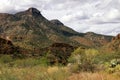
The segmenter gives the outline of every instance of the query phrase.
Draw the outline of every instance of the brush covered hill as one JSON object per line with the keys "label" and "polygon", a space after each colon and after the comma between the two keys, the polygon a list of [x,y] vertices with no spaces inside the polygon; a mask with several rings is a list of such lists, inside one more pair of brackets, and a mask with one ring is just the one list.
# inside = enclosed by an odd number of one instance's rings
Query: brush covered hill
{"label": "brush covered hill", "polygon": [[63,23],[58,20],[52,20],[50,21],[46,19],[46,18],[42,16],[41,12],[35,8],[29,8],[28,10],[19,12],[15,14],[1,13],[0,14],[0,36],[5,39],[8,38],[10,39],[15,46],[20,46],[18,47],[29,49],[40,48],[44,48],[49,46],[53,44],[54,43],[65,43],[69,44],[73,46],[81,46],[79,45],[90,47],[98,47],[102,46],[110,41],[112,37],[110,36],[106,36],[93,33],[79,33],[75,31],[70,28],[66,27]]}
{"label": "brush covered hill", "polygon": [[111,41],[112,37],[113,36],[109,36],[93,33],[95,32],[89,32],[85,33],[81,36],[76,36],[78,35],[72,36],[69,38],[76,41],[77,41],[77,42],[82,44],[83,45],[87,47],[98,48],[103,46],[107,44]]}
{"label": "brush covered hill", "polygon": [[107,50],[108,48],[108,51],[120,51],[120,34],[116,35],[118,36],[113,37],[111,41],[106,47]]}
{"label": "brush covered hill", "polygon": [[38,55],[41,56],[43,56],[47,58],[50,64],[59,63],[66,64],[68,60],[67,60],[71,55],[71,53],[78,47],[75,47],[65,43],[54,43],[48,47],[40,49],[40,52],[38,53],[42,53]]}

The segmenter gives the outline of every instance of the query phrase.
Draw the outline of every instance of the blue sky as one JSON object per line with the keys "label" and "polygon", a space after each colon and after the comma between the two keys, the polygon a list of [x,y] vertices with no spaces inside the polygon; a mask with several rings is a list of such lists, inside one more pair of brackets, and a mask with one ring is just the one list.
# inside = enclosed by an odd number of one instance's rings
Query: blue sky
{"label": "blue sky", "polygon": [[28,9],[30,7],[34,7],[40,10],[43,16],[50,20],[53,19],[58,19],[66,25],[70,27],[79,32],[88,32],[90,31],[102,34],[111,35],[118,35],[116,34],[120,33],[120,0],[2,0],[0,3],[0,13],[14,13]]}

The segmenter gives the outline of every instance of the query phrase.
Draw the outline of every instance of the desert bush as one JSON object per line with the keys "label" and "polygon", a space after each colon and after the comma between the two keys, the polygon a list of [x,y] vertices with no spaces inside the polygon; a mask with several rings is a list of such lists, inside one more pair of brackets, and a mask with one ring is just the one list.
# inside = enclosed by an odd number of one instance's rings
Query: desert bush
{"label": "desert bush", "polygon": [[105,53],[100,53],[95,56],[94,60],[95,62],[93,63],[97,64],[97,69],[100,70],[108,72],[112,72],[110,73],[114,72],[114,69],[112,69],[116,66],[117,62],[115,62],[118,58],[119,60],[119,56],[120,56],[118,52],[110,53],[103,52]]}
{"label": "desert bush", "polygon": [[44,57],[40,57],[42,58],[35,58],[37,59],[33,58],[29,58],[23,59],[18,59],[13,62],[13,65],[17,67],[33,67],[39,65],[43,66],[47,66],[48,64],[48,62],[46,58]]}
{"label": "desert bush", "polygon": [[12,56],[14,59],[24,59],[26,56],[22,53],[18,52],[14,52]]}
{"label": "desert bush", "polygon": [[106,63],[108,64],[104,66],[106,66],[105,71],[106,69],[106,72],[110,73],[114,73],[119,72],[120,74],[120,64],[118,64],[117,59],[114,59],[109,62]]}
{"label": "desert bush", "polygon": [[111,60],[115,58],[115,54],[111,53],[99,53],[101,54],[97,54],[95,57],[95,63],[102,64],[107,63],[105,62],[110,62]]}
{"label": "desert bush", "polygon": [[1,55],[0,58],[0,63],[9,63],[13,61],[13,58],[9,55]]}
{"label": "desert bush", "polygon": [[105,71],[109,73],[119,73],[120,75],[120,65],[116,65],[116,67],[112,68],[111,67],[107,67]]}
{"label": "desert bush", "polygon": [[93,72],[95,68],[95,64],[94,61],[95,63],[94,59],[95,61],[94,57],[98,54],[98,51],[94,49],[84,49],[86,50],[79,48],[74,51],[69,59],[69,63],[73,63],[73,68],[74,69],[74,67],[76,67],[75,70],[73,70],[74,72],[76,69],[76,72],[78,68],[78,71],[92,71]]}

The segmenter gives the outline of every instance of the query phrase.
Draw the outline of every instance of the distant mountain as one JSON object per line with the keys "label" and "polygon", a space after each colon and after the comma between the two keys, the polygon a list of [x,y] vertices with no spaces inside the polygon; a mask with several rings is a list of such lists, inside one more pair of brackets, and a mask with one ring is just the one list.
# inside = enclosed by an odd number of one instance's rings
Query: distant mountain
{"label": "distant mountain", "polygon": [[69,44],[73,46],[78,46],[95,47],[99,47],[104,45],[108,43],[112,38],[112,36],[106,36],[98,34],[92,33],[93,32],[83,33],[79,33],[75,31],[70,28],[66,27],[63,23],[58,20],[52,20],[50,21],[43,17],[39,10],[38,10],[35,8],[29,8],[29,9],[25,11],[19,12],[15,14],[0,13],[0,34],[1,38],[8,39],[16,46],[21,46],[19,47],[29,49],[40,48],[44,48],[49,46],[53,44],[54,43],[65,43]]}
{"label": "distant mountain", "polygon": [[75,36],[69,37],[72,39],[78,42],[87,47],[92,47],[97,48],[107,44],[111,41],[112,37],[113,36],[109,36],[98,34],[92,32],[88,32],[86,33],[85,33],[79,36]]}

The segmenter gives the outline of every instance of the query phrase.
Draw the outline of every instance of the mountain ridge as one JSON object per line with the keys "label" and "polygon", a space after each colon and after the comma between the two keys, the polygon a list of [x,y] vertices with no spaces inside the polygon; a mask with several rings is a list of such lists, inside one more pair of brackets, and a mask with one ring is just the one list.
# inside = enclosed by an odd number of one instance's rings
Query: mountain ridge
{"label": "mountain ridge", "polygon": [[[111,40],[112,36],[106,36],[97,34],[93,34],[92,35],[84,33],[79,33],[70,28],[66,26],[61,22],[58,20],[48,20],[43,16],[42,15],[38,9],[34,8],[29,8],[28,10],[22,11],[15,14],[10,14],[4,13],[6,14],[0,14],[0,36],[9,37],[11,41],[12,41],[14,45],[19,46],[25,48],[32,49],[33,47],[37,47],[41,48],[42,47],[46,47],[54,43],[67,43],[71,45],[77,46],[84,45],[82,46],[95,47],[99,47],[105,45],[98,39],[101,39],[106,43],[110,42],[110,38]],[[93,41],[94,37],[96,37],[95,41],[94,39]],[[104,39],[101,38],[105,37],[104,38]],[[94,35],[98,35],[96,36]]]}

